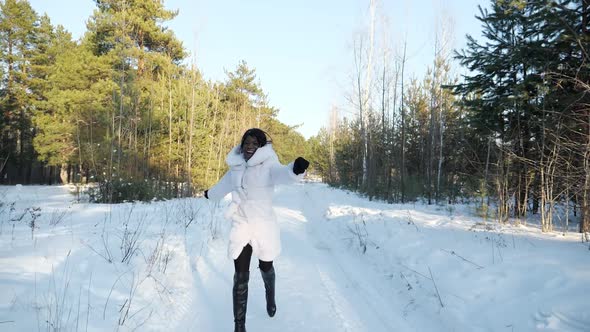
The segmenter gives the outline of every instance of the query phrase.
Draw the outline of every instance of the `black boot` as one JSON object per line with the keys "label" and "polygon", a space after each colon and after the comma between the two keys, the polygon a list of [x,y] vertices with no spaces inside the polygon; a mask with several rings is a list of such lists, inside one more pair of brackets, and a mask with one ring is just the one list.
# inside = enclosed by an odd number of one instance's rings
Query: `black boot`
{"label": "black boot", "polygon": [[275,271],[273,266],[269,271],[265,272],[262,269],[261,272],[262,278],[264,282],[266,293],[267,312],[270,317],[274,316],[276,312],[275,293]]}
{"label": "black boot", "polygon": [[246,332],[245,324],[247,307],[248,291],[249,272],[236,272],[234,276],[233,293],[232,291],[233,299],[233,305],[234,319],[235,325],[234,332]]}

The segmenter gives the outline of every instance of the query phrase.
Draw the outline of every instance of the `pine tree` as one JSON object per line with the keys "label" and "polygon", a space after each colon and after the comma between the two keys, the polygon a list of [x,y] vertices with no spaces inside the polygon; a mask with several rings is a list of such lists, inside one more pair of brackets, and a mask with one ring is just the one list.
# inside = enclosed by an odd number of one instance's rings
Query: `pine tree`
{"label": "pine tree", "polygon": [[[97,9],[89,20],[86,41],[95,56],[108,59],[114,71],[113,79],[118,85],[117,91],[112,101],[111,125],[109,129],[110,144],[114,153],[107,159],[112,160],[117,174],[121,176],[139,178],[149,173],[149,157],[142,145],[147,141],[142,137],[146,132],[153,133],[152,122],[148,122],[143,119],[159,119],[158,112],[165,112],[164,107],[154,109],[154,96],[162,95],[163,91],[155,92],[156,88],[168,91],[167,106],[168,120],[172,119],[171,108],[176,103],[182,107],[174,109],[179,112],[186,112],[188,108],[185,99],[176,102],[174,93],[180,94],[186,86],[177,81],[173,81],[173,77],[182,77],[182,71],[178,63],[186,56],[182,44],[163,23],[177,16],[177,12],[165,9],[162,0],[96,0]],[[186,133],[179,131],[180,127],[172,128],[172,124],[169,120],[167,125],[168,139],[167,170],[165,177],[174,177],[177,181],[184,166],[180,161],[184,156],[183,141],[180,137]],[[177,136],[177,140],[172,143],[172,136]],[[187,121],[187,117],[181,117],[182,121]],[[158,81],[167,83],[159,86]],[[186,122],[182,122],[178,124],[186,126]],[[108,172],[108,182],[112,179]],[[173,162],[175,167],[171,169]]]}
{"label": "pine tree", "polygon": [[31,126],[31,121],[34,111],[34,102],[38,93],[34,88],[32,81],[34,73],[31,66],[36,55],[35,39],[36,37],[38,16],[27,1],[7,0],[0,3],[0,67],[5,68],[0,85],[0,110],[1,114],[0,125],[1,134],[0,145],[0,158],[8,161],[0,173],[0,178],[4,179],[4,174],[8,171],[14,174],[9,177],[15,181],[29,183],[35,154],[31,144],[34,133]]}
{"label": "pine tree", "polygon": [[[69,174],[69,181],[81,181],[81,176],[92,177],[108,171],[108,163],[105,157],[108,153],[109,145],[107,139],[107,131],[110,123],[109,110],[111,106],[111,96],[116,87],[111,80],[112,72],[109,65],[105,60],[95,56],[85,46],[78,46],[72,43],[70,34],[65,33],[58,33],[53,46],[61,51],[56,57],[55,65],[47,79],[47,85],[51,87],[47,94],[47,101],[41,105],[41,112],[36,116],[35,121],[39,131],[34,143],[40,159],[50,165],[61,166],[74,165],[70,170],[76,174]],[[70,45],[66,50],[64,45]]]}
{"label": "pine tree", "polygon": [[[465,76],[465,83],[455,86],[455,92],[462,94],[472,122],[491,140],[498,142],[496,148],[497,172],[496,183],[498,197],[516,197],[516,204],[513,212],[514,216],[526,216],[528,202],[531,192],[536,206],[542,206],[543,230],[551,230],[553,203],[560,197],[556,193],[571,186],[562,182],[556,182],[555,166],[561,157],[556,151],[563,146],[564,128],[574,129],[569,120],[573,101],[580,96],[580,90],[564,77],[579,77],[584,74],[579,39],[571,38],[581,31],[581,17],[576,14],[581,6],[581,1],[502,1],[492,2],[491,12],[482,11],[479,19],[483,22],[484,35],[488,40],[484,46],[468,36],[468,48],[456,56],[463,65],[476,74]],[[576,162],[562,160],[565,166]]]}

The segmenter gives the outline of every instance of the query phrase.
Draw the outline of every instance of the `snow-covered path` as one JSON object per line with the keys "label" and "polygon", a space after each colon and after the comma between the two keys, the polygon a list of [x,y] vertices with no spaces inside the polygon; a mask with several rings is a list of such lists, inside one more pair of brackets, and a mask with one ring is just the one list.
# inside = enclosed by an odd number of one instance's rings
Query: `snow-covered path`
{"label": "snow-covered path", "polygon": [[[502,225],[475,217],[470,206],[392,205],[369,201],[350,193],[313,182],[276,188],[275,207],[281,228],[283,253],[275,262],[277,277],[277,315],[271,319],[266,315],[263,283],[254,256],[252,261],[247,318],[247,331],[348,331],[353,332],[396,331],[588,331],[590,324],[587,302],[590,291],[590,252],[577,233],[541,233],[536,226]],[[233,327],[231,291],[234,264],[227,258],[227,234],[230,225],[222,217],[227,201],[215,203],[200,198],[171,200],[164,202],[106,205],[76,202],[68,187],[22,186],[0,188],[0,331],[231,331]]]}
{"label": "snow-covered path", "polygon": [[[283,249],[282,255],[275,263],[277,278],[277,301],[278,311],[275,317],[269,318],[265,312],[264,287],[257,266],[256,257],[252,259],[247,320],[248,329],[254,331],[381,331],[410,330],[399,316],[388,314],[387,309],[393,307],[393,290],[386,295],[374,286],[383,283],[376,281],[367,264],[351,257],[331,245],[313,224],[321,215],[317,206],[312,209],[306,208],[314,202],[303,185],[289,187],[289,195],[279,191],[275,209],[280,223]],[[197,260],[194,275],[194,288],[198,291],[197,296],[203,303],[197,307],[204,311],[193,319],[187,330],[219,331],[232,329],[231,294],[233,266],[227,258],[225,245],[223,239],[209,246],[207,256]]]}

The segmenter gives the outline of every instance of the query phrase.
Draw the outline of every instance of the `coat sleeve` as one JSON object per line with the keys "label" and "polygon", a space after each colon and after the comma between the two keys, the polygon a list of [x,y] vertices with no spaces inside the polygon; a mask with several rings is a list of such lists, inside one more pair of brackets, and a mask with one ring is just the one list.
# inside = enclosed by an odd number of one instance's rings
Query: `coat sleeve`
{"label": "coat sleeve", "polygon": [[228,171],[215,185],[208,190],[208,195],[209,199],[214,200],[219,200],[223,198],[232,191],[231,180],[231,172]]}
{"label": "coat sleeve", "polygon": [[271,165],[270,170],[271,177],[273,184],[288,184],[293,183],[299,181],[303,179],[305,173],[297,175],[293,172],[293,161],[287,165],[283,165],[277,160]]}

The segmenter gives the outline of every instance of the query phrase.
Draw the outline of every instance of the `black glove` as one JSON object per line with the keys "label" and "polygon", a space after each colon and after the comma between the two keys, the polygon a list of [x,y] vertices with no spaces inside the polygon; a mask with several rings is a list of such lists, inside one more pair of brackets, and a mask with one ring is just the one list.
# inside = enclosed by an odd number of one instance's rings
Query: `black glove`
{"label": "black glove", "polygon": [[207,199],[209,199],[208,194],[208,190],[205,190],[204,193],[204,197]]}
{"label": "black glove", "polygon": [[293,170],[294,174],[298,175],[305,172],[309,165],[309,161],[308,161],[302,157],[298,157],[295,161],[294,163]]}

